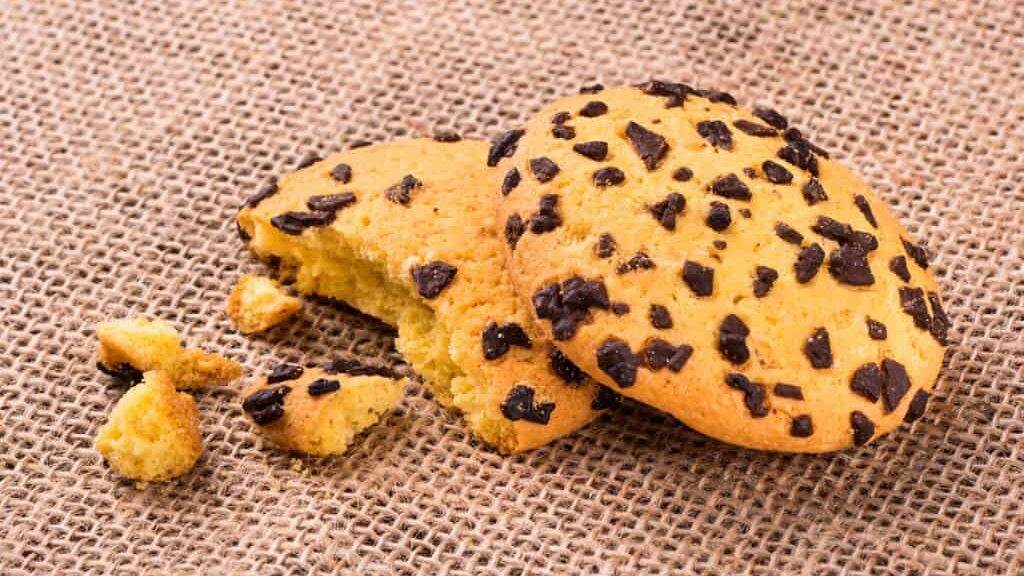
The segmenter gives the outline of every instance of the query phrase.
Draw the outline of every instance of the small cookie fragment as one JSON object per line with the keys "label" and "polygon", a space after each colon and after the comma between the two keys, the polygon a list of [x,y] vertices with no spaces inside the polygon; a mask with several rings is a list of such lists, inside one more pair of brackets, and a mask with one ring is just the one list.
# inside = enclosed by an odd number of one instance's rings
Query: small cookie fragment
{"label": "small cookie fragment", "polygon": [[107,421],[98,431],[95,447],[119,474],[139,481],[159,481],[177,477],[191,470],[203,450],[195,401],[186,393],[176,391],[174,382],[162,371],[149,371],[144,374],[142,382],[126,392],[116,404]]}
{"label": "small cookie fragment", "polygon": [[301,300],[287,295],[278,282],[270,278],[254,275],[245,275],[238,281],[229,298],[226,311],[228,315],[242,333],[247,334],[264,331],[289,319],[302,308]]}

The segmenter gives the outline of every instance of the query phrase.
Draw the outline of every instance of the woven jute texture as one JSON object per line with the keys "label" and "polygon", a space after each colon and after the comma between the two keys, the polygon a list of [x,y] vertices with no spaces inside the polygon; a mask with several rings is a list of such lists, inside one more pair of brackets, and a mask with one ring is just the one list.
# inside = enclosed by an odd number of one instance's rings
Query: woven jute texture
{"label": "woven jute texture", "polygon": [[[1024,4],[1018,1],[964,2],[694,2],[473,0],[466,2],[77,2],[0,3],[0,571],[6,576],[45,574],[575,574],[1020,574],[1024,568],[1024,146]],[[350,312],[310,302],[299,320],[252,339],[237,334],[221,311],[236,276],[258,269],[234,234],[233,214],[241,199],[309,153],[339,150],[358,139],[383,140],[451,127],[470,137],[488,138],[522,121],[545,101],[594,81],[629,84],[652,76],[728,90],[743,102],[771,104],[869,180],[934,255],[956,335],[933,400],[923,420],[863,449],[822,456],[755,453],[708,440],[643,407],[627,405],[572,436],[529,454],[506,459],[474,441],[419,388],[347,455],[320,461],[293,458],[264,445],[240,412],[237,387],[198,395],[206,451],[193,472],[177,481],[138,489],[106,469],[91,446],[93,435],[123,390],[95,371],[93,327],[101,319],[140,312],[175,322],[189,342],[243,361],[251,377],[279,360],[322,361],[340,349],[401,364],[386,327]]]}

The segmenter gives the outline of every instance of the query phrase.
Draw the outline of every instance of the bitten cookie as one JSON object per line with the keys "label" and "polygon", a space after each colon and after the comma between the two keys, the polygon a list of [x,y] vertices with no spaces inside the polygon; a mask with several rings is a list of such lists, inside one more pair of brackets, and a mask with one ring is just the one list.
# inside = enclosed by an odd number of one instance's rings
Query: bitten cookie
{"label": "bitten cookie", "polygon": [[403,141],[350,150],[302,168],[257,194],[238,215],[240,228],[256,255],[277,260],[282,276],[295,279],[295,289],[338,299],[398,327],[397,347],[429,384],[440,404],[463,412],[473,433],[505,453],[532,449],[573,431],[590,421],[612,398],[607,392],[598,397],[597,387],[535,331],[529,319],[529,310],[518,303],[505,269],[502,233],[495,232],[493,199],[488,188],[487,144],[446,138],[444,142],[425,139]]}
{"label": "bitten cookie", "polygon": [[95,444],[97,449],[118,473],[133,479],[145,481],[165,480],[184,474],[192,468],[202,451],[196,404],[192,397],[184,392],[177,392],[171,379],[161,371],[145,372],[142,382],[125,393],[115,406],[106,423],[99,429]]}
{"label": "bitten cookie", "polygon": [[859,445],[921,415],[941,364],[948,325],[935,282],[927,270],[927,256],[866,184],[807,139],[780,114],[767,108],[743,109],[727,94],[656,81],[562,98],[542,110],[525,128],[504,134],[490,149],[495,195],[500,201],[498,229],[505,232],[511,277],[525,306],[529,306],[547,336],[580,368],[621,393],[668,412],[706,435],[742,446],[778,451],[821,452]]}
{"label": "bitten cookie", "polygon": [[270,278],[253,275],[244,275],[238,282],[232,291],[225,311],[241,332],[247,334],[263,331],[271,328],[291,318],[301,309],[302,303],[298,298],[288,296],[277,282]]}
{"label": "bitten cookie", "polygon": [[242,408],[264,435],[280,448],[316,456],[324,456],[343,453],[357,434],[374,424],[386,413],[394,408],[401,400],[407,381],[394,379],[394,375],[386,370],[376,370],[345,362],[332,362],[321,368],[305,368],[292,364],[279,365],[270,372],[267,377],[247,390]]}

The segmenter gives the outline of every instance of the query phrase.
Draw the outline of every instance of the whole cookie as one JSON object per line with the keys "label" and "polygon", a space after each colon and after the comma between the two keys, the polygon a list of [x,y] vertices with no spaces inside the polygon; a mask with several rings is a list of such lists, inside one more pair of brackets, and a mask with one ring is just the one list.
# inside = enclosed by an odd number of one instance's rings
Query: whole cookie
{"label": "whole cookie", "polygon": [[617,391],[663,410],[711,437],[750,448],[816,453],[859,445],[921,415],[942,362],[948,322],[927,265],[927,256],[865,184],[771,109],[741,109],[730,95],[655,81],[635,87],[621,87],[564,98],[544,108],[524,129],[508,132],[494,143],[489,155],[499,200],[499,227],[506,235],[511,277],[524,304],[531,308],[544,331],[574,364]]}
{"label": "whole cookie", "polygon": [[489,186],[490,170],[486,167],[487,143],[444,140],[416,139],[353,149],[314,163],[287,176],[252,199],[237,220],[254,253],[279,260],[281,275],[294,279],[297,290],[338,299],[398,327],[397,347],[429,384],[439,402],[464,414],[473,433],[506,453],[534,448],[580,428],[596,416],[610,398],[559,353],[531,324],[529,309],[519,304],[506,271],[502,234],[496,232],[494,202]]}

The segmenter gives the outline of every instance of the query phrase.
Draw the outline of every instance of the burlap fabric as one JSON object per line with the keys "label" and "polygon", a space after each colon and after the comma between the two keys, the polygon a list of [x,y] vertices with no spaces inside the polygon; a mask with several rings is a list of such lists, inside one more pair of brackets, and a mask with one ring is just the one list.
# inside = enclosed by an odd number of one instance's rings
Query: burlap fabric
{"label": "burlap fabric", "polygon": [[[1024,262],[1023,121],[1024,6],[1019,2],[788,2],[774,3],[489,1],[453,2],[73,2],[61,0],[0,5],[0,438],[0,571],[4,574],[305,574],[320,571],[372,574],[556,574],[587,573],[1016,574],[1024,570]],[[823,457],[756,453],[718,444],[637,406],[626,406],[570,438],[526,455],[505,459],[468,439],[462,427],[418,391],[346,456],[322,461],[295,460],[265,447],[246,425],[235,392],[224,390],[199,396],[206,452],[193,473],[177,482],[139,490],[109,472],[91,447],[92,436],[121,392],[94,370],[92,326],[102,318],[142,312],[174,321],[191,342],[228,354],[255,372],[283,359],[319,361],[342,349],[399,362],[386,329],[365,318],[311,303],[299,321],[252,340],[234,333],[221,310],[238,273],[257,268],[236,238],[232,218],[239,200],[310,152],[336,150],[357,139],[381,140],[452,127],[471,137],[488,137],[523,120],[544,101],[589,82],[637,82],[652,75],[727,89],[746,102],[772,103],[865,176],[934,253],[959,344],[951,346],[935,398],[922,421],[866,448]]]}

